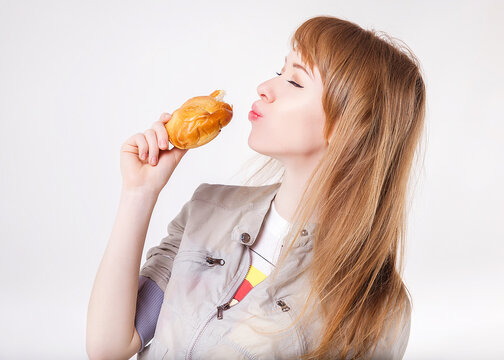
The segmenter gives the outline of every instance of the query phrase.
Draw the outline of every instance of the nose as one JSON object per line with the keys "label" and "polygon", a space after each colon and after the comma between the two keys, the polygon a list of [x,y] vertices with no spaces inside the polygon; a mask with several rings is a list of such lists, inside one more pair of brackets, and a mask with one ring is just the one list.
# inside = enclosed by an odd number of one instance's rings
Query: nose
{"label": "nose", "polygon": [[273,95],[271,87],[268,82],[269,81],[266,81],[262,83],[257,87],[257,92],[261,99],[265,102],[269,102],[273,101]]}

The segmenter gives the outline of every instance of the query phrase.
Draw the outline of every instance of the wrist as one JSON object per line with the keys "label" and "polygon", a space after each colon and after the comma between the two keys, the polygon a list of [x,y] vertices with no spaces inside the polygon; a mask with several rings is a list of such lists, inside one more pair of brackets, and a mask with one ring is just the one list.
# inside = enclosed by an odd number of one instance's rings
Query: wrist
{"label": "wrist", "polygon": [[153,189],[148,188],[132,187],[128,187],[123,185],[121,189],[121,195],[131,197],[136,197],[144,199],[148,199],[157,200],[160,192]]}

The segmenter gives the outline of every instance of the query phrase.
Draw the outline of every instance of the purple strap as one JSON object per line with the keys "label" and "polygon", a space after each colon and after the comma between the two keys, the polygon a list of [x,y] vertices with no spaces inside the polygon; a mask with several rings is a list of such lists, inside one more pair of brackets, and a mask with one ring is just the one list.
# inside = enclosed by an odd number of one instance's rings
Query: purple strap
{"label": "purple strap", "polygon": [[144,350],[145,344],[153,338],[162,303],[164,298],[164,293],[154,281],[147,277],[139,275],[139,280],[135,320],[135,327],[141,339],[141,347],[138,353]]}

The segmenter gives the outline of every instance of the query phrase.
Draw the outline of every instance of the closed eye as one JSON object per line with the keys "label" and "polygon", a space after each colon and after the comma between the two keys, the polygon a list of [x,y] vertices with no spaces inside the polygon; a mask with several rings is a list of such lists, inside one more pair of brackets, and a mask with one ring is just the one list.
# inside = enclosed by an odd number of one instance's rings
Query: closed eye
{"label": "closed eye", "polygon": [[[304,87],[291,80],[289,80],[287,81],[297,87],[302,88]],[[283,74],[280,73],[276,72],[276,74],[279,76]]]}

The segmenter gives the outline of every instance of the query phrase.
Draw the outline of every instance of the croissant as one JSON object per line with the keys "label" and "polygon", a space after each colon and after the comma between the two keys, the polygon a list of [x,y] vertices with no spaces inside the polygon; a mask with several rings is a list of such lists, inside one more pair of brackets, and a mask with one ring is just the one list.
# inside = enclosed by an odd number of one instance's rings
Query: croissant
{"label": "croissant", "polygon": [[215,90],[208,96],[197,96],[189,99],[180,107],[174,111],[170,119],[165,125],[168,134],[169,140],[175,147],[182,149],[189,149],[198,147],[208,143],[212,140],[220,133],[221,129],[229,123],[233,115],[233,107],[222,100],[225,94],[225,90]]}

